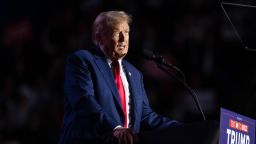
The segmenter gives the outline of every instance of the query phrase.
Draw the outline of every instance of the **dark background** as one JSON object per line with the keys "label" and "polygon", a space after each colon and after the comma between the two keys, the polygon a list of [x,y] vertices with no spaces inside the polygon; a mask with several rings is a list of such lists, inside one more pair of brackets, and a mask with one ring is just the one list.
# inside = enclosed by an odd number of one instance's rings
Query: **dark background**
{"label": "dark background", "polygon": [[[65,60],[67,55],[76,50],[92,47],[91,36],[91,25],[95,17],[99,12],[107,10],[125,10],[133,16],[133,22],[131,26],[130,43],[130,50],[127,59],[143,72],[145,85],[152,108],[157,112],[165,116],[184,122],[194,122],[203,120],[200,115],[191,96],[185,88],[168,75],[159,70],[154,62],[144,60],[141,55],[143,49],[153,50],[164,57],[166,61],[179,67],[185,74],[188,85],[192,87],[197,94],[207,119],[219,121],[220,106],[251,118],[256,119],[255,111],[256,89],[256,69],[255,64],[256,52],[245,50],[242,44],[234,32],[230,23],[221,8],[220,1],[212,0],[82,0],[0,0],[0,78],[0,143],[7,144],[13,143],[18,144],[30,144],[57,143],[58,134],[63,114],[63,87]],[[246,21],[254,17],[256,13],[233,7],[227,7],[227,11],[246,44],[249,43],[250,48],[254,48],[255,20]],[[242,1],[246,4],[256,4],[251,1]],[[228,1],[241,3],[240,1]]]}

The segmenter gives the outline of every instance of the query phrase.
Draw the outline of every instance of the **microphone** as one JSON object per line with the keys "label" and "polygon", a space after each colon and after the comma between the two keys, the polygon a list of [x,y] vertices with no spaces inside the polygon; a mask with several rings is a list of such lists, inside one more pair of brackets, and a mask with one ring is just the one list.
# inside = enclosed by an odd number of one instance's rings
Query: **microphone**
{"label": "microphone", "polygon": [[165,62],[162,56],[161,56],[154,54],[155,53],[149,50],[145,49],[144,48],[143,53],[144,57],[147,59],[155,61],[160,64],[164,64]]}
{"label": "microphone", "polygon": [[156,62],[157,64],[166,66],[173,69],[178,72],[183,82],[185,82],[185,76],[183,72],[177,67],[174,65],[167,63],[166,62],[163,57],[163,56],[158,55],[156,54],[152,51],[145,49],[143,51],[143,55],[146,59],[151,60]]}
{"label": "microphone", "polygon": [[[169,74],[176,80],[182,84],[188,91],[192,96],[199,111],[204,121],[205,120],[206,120],[205,116],[203,112],[198,99],[196,94],[191,87],[189,87],[185,81],[185,77],[183,72],[177,67],[171,64],[165,62],[164,58],[162,56],[158,55],[153,52],[149,50],[144,49],[143,52],[144,57],[147,59],[155,61],[160,69]],[[173,69],[179,73],[182,79],[178,78],[177,76],[170,72],[166,70],[163,66],[166,66]]]}

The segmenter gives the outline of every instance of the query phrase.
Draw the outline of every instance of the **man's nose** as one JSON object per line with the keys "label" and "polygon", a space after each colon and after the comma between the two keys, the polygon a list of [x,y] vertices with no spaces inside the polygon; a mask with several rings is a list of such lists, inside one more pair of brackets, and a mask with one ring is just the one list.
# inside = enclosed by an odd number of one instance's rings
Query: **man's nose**
{"label": "man's nose", "polygon": [[125,40],[125,36],[123,32],[120,32],[119,37],[119,42],[123,42]]}

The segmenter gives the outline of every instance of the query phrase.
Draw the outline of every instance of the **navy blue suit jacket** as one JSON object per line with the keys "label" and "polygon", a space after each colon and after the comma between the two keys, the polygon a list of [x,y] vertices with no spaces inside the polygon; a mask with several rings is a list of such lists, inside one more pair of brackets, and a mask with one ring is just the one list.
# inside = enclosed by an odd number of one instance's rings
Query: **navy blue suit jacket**
{"label": "navy blue suit jacket", "polygon": [[[120,100],[119,99],[118,92],[110,66],[109,66],[105,57],[98,47],[91,51],[85,50],[80,50],[70,55],[67,60],[64,88],[65,98],[64,114],[63,123],[60,136],[59,144],[74,143],[101,143],[101,140],[117,126],[124,123],[123,113]],[[129,104],[131,108],[130,115],[130,123],[129,127],[136,133],[140,132],[141,129],[147,129],[164,128],[174,126],[178,123],[177,122],[161,116],[151,110],[144,87],[142,75],[136,68],[126,61],[122,59],[122,64],[128,80],[130,92],[130,102]]]}

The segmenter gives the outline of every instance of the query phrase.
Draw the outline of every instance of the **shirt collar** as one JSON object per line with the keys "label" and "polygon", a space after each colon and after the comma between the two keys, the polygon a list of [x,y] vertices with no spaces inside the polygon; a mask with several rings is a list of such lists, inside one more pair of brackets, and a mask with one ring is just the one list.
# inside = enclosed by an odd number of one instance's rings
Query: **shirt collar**
{"label": "shirt collar", "polygon": [[[107,59],[107,63],[111,66],[112,60],[108,58],[105,59]],[[122,60],[123,59],[118,59],[119,66],[121,64]]]}

